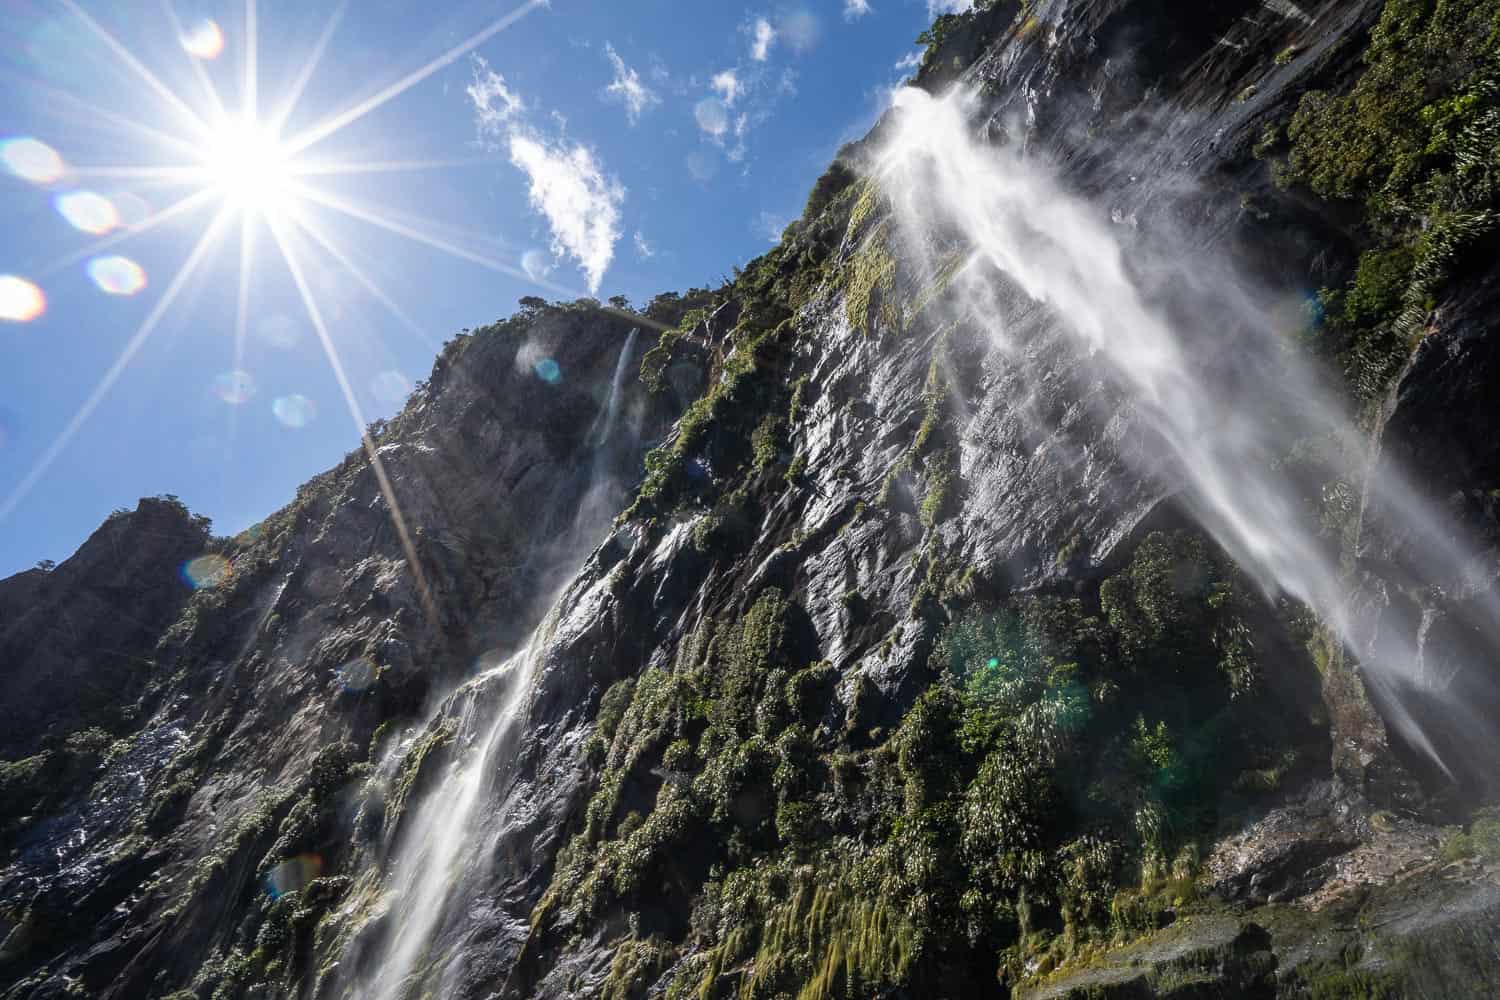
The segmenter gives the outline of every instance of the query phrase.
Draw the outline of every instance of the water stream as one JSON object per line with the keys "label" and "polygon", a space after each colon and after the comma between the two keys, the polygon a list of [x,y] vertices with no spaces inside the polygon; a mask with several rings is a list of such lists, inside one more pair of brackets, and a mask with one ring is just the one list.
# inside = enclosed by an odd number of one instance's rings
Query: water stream
{"label": "water stream", "polygon": [[[557,621],[556,594],[548,612],[521,650],[469,679],[445,700],[413,739],[423,739],[440,725],[453,731],[446,766],[431,788],[410,806],[384,846],[386,875],[374,913],[382,929],[376,953],[364,957],[371,967],[363,972],[351,971],[346,994],[365,1000],[396,1000],[436,989],[439,996],[462,969],[461,955],[432,953],[451,922],[464,920],[470,893],[484,881],[493,860],[495,834],[508,820],[498,807],[527,723],[527,707],[536,673]],[[623,387],[639,334],[633,328],[622,346],[605,403],[588,438],[596,451],[582,473],[588,477],[578,515],[572,518],[567,537],[545,549],[552,562],[576,561],[604,532],[616,508],[603,500],[611,493],[609,451],[616,436]],[[356,949],[342,966],[359,971],[363,964]]]}
{"label": "water stream", "polygon": [[[1002,354],[1025,355],[1005,319],[1040,302],[1084,369],[1110,382],[1140,439],[1136,473],[1164,482],[1269,597],[1286,594],[1308,605],[1357,657],[1367,682],[1383,693],[1389,723],[1446,769],[1430,735],[1404,707],[1400,693],[1431,680],[1421,669],[1416,630],[1386,627],[1351,607],[1351,589],[1338,545],[1322,535],[1304,500],[1306,486],[1285,472],[1283,458],[1315,441],[1342,482],[1365,485],[1366,509],[1379,509],[1385,533],[1404,540],[1404,589],[1459,588],[1480,579],[1474,550],[1457,526],[1386,462],[1375,468],[1367,439],[1280,333],[1287,325],[1267,295],[1247,286],[1188,239],[1148,242],[1060,183],[1053,167],[1021,150],[980,143],[972,130],[975,97],[960,91],[941,98],[906,88],[896,95],[897,124],[882,161],[880,183],[893,200],[903,237],[898,257],[936,274],[955,245],[970,258],[947,293],[958,315],[987,331]],[[1475,648],[1491,659],[1500,646],[1500,606],[1492,589],[1473,590]]]}

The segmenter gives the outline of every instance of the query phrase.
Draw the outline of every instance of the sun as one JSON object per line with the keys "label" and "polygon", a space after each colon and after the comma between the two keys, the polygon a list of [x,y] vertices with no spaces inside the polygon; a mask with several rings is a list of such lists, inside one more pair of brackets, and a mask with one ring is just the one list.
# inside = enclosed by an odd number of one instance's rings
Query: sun
{"label": "sun", "polygon": [[274,130],[250,117],[227,119],[212,132],[206,145],[203,164],[207,181],[227,203],[246,215],[262,216],[273,220],[285,215],[290,207],[293,194],[295,167],[293,156],[282,143]]}

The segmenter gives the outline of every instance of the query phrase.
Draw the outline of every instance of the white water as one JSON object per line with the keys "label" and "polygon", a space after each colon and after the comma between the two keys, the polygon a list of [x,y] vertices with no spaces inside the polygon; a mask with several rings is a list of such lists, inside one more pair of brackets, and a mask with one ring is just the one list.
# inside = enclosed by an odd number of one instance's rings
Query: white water
{"label": "white water", "polygon": [[[384,917],[388,932],[371,981],[356,987],[353,995],[368,1000],[398,1000],[407,994],[409,977],[420,970],[434,937],[464,885],[474,878],[484,861],[482,827],[493,817],[479,810],[488,800],[494,779],[507,770],[502,751],[512,748],[540,655],[545,625],[519,654],[469,681],[451,700],[463,707],[450,719],[458,725],[450,765],[426,797],[410,803],[393,850]],[[505,692],[489,718],[483,718],[486,688],[494,684],[505,684]]]}
{"label": "white water", "polygon": [[[1372,458],[1362,437],[1275,332],[1284,325],[1258,296],[1196,250],[1147,252],[1134,234],[1110,226],[1109,213],[1066,191],[1046,165],[1017,151],[978,144],[970,131],[972,96],[958,92],[939,100],[917,89],[896,94],[897,127],[882,160],[880,182],[895,204],[903,238],[902,257],[934,275],[956,241],[972,256],[949,292],[960,315],[986,329],[1002,351],[1023,365],[1026,345],[1013,342],[1004,322],[1021,298],[1046,306],[1084,364],[1117,387],[1138,432],[1137,473],[1168,481],[1211,534],[1268,595],[1287,594],[1311,607],[1358,656],[1366,679],[1390,698],[1387,710],[1408,740],[1442,764],[1434,745],[1398,699],[1402,685],[1432,685],[1419,666],[1416,631],[1367,631],[1362,617],[1352,613],[1337,546],[1320,537],[1297,488],[1276,466],[1296,441],[1326,441],[1345,481],[1366,484],[1368,508],[1380,508],[1384,529],[1414,540],[1404,567],[1419,587],[1470,585],[1480,574],[1460,531],[1395,473],[1368,480]],[[1500,608],[1491,589],[1477,594],[1483,620],[1474,623],[1494,655]],[[1133,240],[1129,256],[1121,238]]]}
{"label": "white water", "polygon": [[[461,955],[433,954],[434,946],[452,922],[464,919],[469,892],[486,882],[496,834],[506,823],[504,786],[527,721],[526,709],[538,668],[558,617],[558,592],[547,605],[551,609],[521,651],[467,681],[447,699],[418,734],[419,739],[445,720],[457,728],[445,769],[423,795],[407,803],[406,814],[387,846],[387,875],[378,912],[385,926],[367,977],[348,984],[347,994],[363,1000],[402,1000],[424,989],[443,996],[443,985],[461,970]],[[551,563],[577,561],[604,531],[615,511],[601,500],[611,493],[605,454],[615,433],[624,381],[639,332],[633,328],[620,352],[606,402],[588,439],[596,449],[582,503],[566,537],[543,549]],[[360,955],[349,953],[346,969],[359,968]]]}
{"label": "white water", "polygon": [[611,383],[610,393],[602,418],[602,429],[596,436],[590,435],[593,440],[601,444],[609,439],[613,431],[618,415],[620,395],[632,355],[639,333],[639,328],[631,328],[617,361]]}

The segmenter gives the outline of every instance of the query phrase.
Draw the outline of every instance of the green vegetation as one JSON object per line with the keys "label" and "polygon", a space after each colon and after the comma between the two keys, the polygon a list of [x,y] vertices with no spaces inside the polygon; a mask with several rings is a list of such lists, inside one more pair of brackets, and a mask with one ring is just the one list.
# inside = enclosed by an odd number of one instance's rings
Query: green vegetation
{"label": "green vegetation", "polygon": [[898,332],[902,324],[902,315],[896,292],[896,261],[889,248],[887,223],[871,234],[850,262],[844,276],[847,321],[851,329],[869,333],[873,323],[878,317],[882,331]]}
{"label": "green vegetation", "polygon": [[1446,860],[1453,861],[1469,858],[1478,858],[1489,864],[1500,864],[1500,811],[1486,809],[1475,815],[1467,831],[1452,831],[1442,844],[1442,855]]}
{"label": "green vegetation", "polygon": [[451,744],[457,733],[457,723],[449,717],[444,717],[418,738],[404,756],[385,806],[386,825],[393,829],[400,822],[411,799],[421,783],[430,779],[443,751]]}
{"label": "green vegetation", "polygon": [[[709,497],[717,485],[736,486],[744,476],[764,472],[779,460],[800,414],[807,379],[796,380],[788,370],[797,329],[794,316],[831,277],[836,253],[848,228],[852,206],[864,187],[841,155],[815,185],[802,217],[788,227],[776,248],[737,271],[733,279],[713,292],[695,291],[692,305],[682,309],[678,329],[663,336],[643,360],[642,379],[655,390],[663,387],[664,372],[689,345],[698,363],[709,364],[708,392],[690,404],[678,424],[677,438],[645,456],[645,474],[635,503],[622,517],[667,515]],[[694,474],[706,465],[719,481],[713,484]],[[789,426],[780,422],[780,413],[789,413]],[[717,318],[712,327],[704,322],[712,313]]]}
{"label": "green vegetation", "polygon": [[[1322,197],[1364,204],[1369,246],[1347,288],[1324,292],[1329,353],[1339,358],[1359,396],[1368,401],[1381,393],[1430,324],[1440,294],[1461,252],[1494,234],[1500,215],[1500,0],[1388,0],[1364,56],[1364,69],[1347,93],[1310,92],[1304,96],[1288,127],[1289,152],[1277,171],[1280,182],[1304,184]],[[1257,144],[1257,154],[1270,152],[1274,138]]]}
{"label": "green vegetation", "polygon": [[[542,931],[580,933],[623,910],[638,922],[615,954],[620,983],[674,967],[669,997],[831,998],[944,981],[944,968],[987,972],[1011,983],[1156,928],[1196,902],[1197,857],[1223,815],[1268,786],[1308,731],[1259,682],[1257,635],[1283,624],[1246,594],[1234,571],[1196,535],[1157,533],[1090,599],[1029,598],[971,611],[941,628],[931,656],[932,682],[890,730],[876,725],[882,697],[873,685],[856,683],[841,697],[827,666],[797,664],[797,607],[775,589],[764,590],[740,615],[709,623],[682,643],[674,662],[612,686],[599,705],[598,787],[533,919]],[[1241,780],[1248,769],[1270,772],[1271,781]],[[960,577],[935,558],[929,574]],[[844,714],[843,727],[826,726],[830,712]],[[686,928],[668,916],[692,910]]]}

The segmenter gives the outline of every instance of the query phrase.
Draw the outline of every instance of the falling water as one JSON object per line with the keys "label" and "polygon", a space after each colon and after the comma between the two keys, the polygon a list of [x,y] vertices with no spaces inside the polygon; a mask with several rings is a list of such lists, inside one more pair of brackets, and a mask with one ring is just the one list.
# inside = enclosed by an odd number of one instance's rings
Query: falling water
{"label": "falling water", "polygon": [[[526,709],[536,673],[558,619],[558,593],[549,604],[550,611],[520,652],[474,676],[448,697],[416,738],[425,738],[441,725],[452,728],[449,761],[429,791],[387,835],[385,884],[368,883],[370,890],[383,894],[373,909],[383,929],[371,970],[361,975],[361,944],[351,944],[343,964],[359,981],[349,983],[349,994],[361,1000],[398,1000],[427,991],[446,996],[445,982],[460,972],[461,963],[448,960],[462,954],[432,954],[445,931],[465,919],[471,892],[486,882],[486,866],[493,863],[495,840],[508,819],[501,804],[526,724]],[[575,563],[604,530],[615,512],[609,453],[616,430],[625,377],[639,333],[632,328],[617,360],[607,400],[588,439],[595,445],[594,459],[580,470],[583,498],[567,536],[544,548],[544,559],[558,568]]]}
{"label": "falling water", "polygon": [[1476,589],[1475,554],[1458,530],[1385,462],[1373,479],[1368,445],[1313,374],[1276,333],[1287,325],[1250,290],[1195,249],[1147,249],[1137,235],[1110,226],[1108,214],[1064,188],[1047,165],[1019,150],[983,145],[970,133],[974,96],[960,92],[941,99],[907,88],[895,96],[897,124],[882,161],[880,182],[893,201],[903,238],[903,259],[937,274],[941,249],[960,245],[970,258],[948,294],[960,313],[979,320],[1002,352],[1019,359],[1025,353],[1005,325],[1005,318],[1042,304],[1080,362],[1114,386],[1146,446],[1136,449],[1137,474],[1166,480],[1206,528],[1268,596],[1287,594],[1312,608],[1358,657],[1365,677],[1382,695],[1390,723],[1443,766],[1433,743],[1398,696],[1422,683],[1415,629],[1374,628],[1366,615],[1353,613],[1339,551],[1318,533],[1293,479],[1275,470],[1296,442],[1322,441],[1342,481],[1367,484],[1368,508],[1379,508],[1391,537],[1409,540],[1402,568],[1407,590],[1464,584],[1476,606],[1471,633],[1482,637],[1483,655],[1494,658],[1500,612],[1493,589]]}
{"label": "falling water", "polygon": [[[610,392],[602,418],[602,428],[595,438],[592,434],[590,438],[601,444],[608,440],[613,431],[618,413],[621,390],[629,367],[629,363],[639,334],[639,328],[631,328],[617,361],[611,383]],[[600,423],[596,418],[596,426]]]}
{"label": "falling water", "polygon": [[524,717],[524,707],[548,628],[545,622],[521,652],[469,681],[450,698],[441,718],[428,725],[455,725],[451,762],[433,789],[393,833],[390,868],[382,917],[387,935],[372,974],[352,992],[362,1000],[398,1000],[408,994],[409,980],[424,964],[430,946],[448,915],[455,913],[465,885],[474,884],[486,859],[484,825],[496,818],[481,810],[496,782],[506,773]]}

